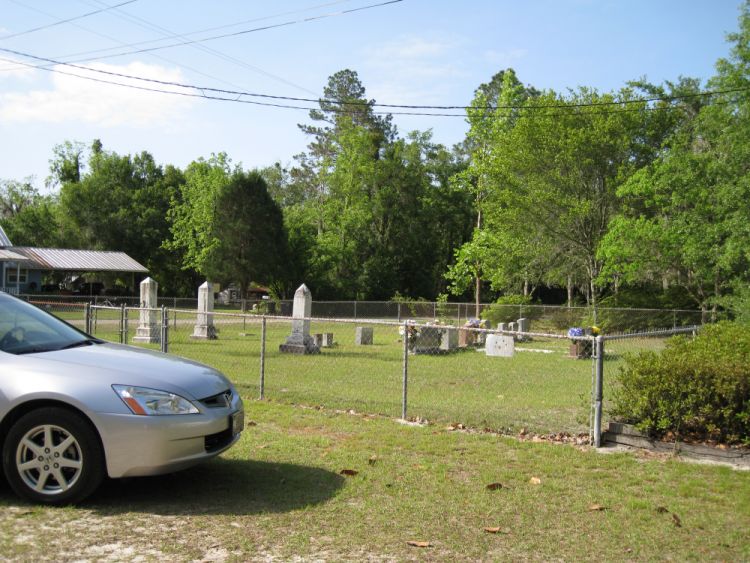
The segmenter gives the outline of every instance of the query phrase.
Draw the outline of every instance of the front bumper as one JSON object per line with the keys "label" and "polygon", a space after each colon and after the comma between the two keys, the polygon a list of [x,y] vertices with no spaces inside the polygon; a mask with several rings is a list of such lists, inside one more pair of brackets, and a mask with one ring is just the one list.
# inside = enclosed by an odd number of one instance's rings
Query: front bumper
{"label": "front bumper", "polygon": [[242,401],[237,397],[228,408],[204,409],[201,413],[192,415],[142,416],[127,414],[97,413],[94,421],[100,433],[106,457],[107,473],[112,478],[158,475],[183,469],[219,455],[239,440],[243,428],[233,428],[233,414],[237,425],[244,416]]}

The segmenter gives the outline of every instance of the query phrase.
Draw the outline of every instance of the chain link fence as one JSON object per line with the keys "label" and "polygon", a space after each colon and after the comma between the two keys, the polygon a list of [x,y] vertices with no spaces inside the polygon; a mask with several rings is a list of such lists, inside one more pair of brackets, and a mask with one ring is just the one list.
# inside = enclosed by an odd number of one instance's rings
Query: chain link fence
{"label": "chain link fence", "polygon": [[[370,319],[335,319],[315,316],[303,321],[284,316],[215,312],[208,319],[192,309],[149,309],[44,300],[31,302],[99,338],[168,352],[216,367],[231,378],[245,398],[257,398],[286,403],[513,433],[587,435],[598,446],[612,391],[613,377],[631,355],[647,350],[660,351],[672,335],[696,333],[696,326],[630,333],[573,336],[541,330],[549,326],[537,319],[504,324],[494,330],[408,319],[401,322]],[[307,324],[313,353],[299,354],[281,351],[299,321]]]}
{"label": "chain link fence", "polygon": [[[726,316],[725,312],[673,309],[623,308],[537,305],[479,304],[479,315],[475,303],[458,303],[415,301],[313,301],[311,316],[317,318],[367,320],[387,320],[401,322],[410,319],[422,322],[431,321],[460,327],[472,318],[485,318],[495,326],[501,322],[511,322],[523,317],[533,321],[535,330],[551,333],[566,334],[568,327],[597,325],[608,333],[638,332],[698,325],[716,321]],[[28,294],[19,296],[28,301],[65,304],[86,304],[108,307],[139,307],[141,303],[139,296],[38,295]],[[274,316],[291,316],[293,300],[258,299],[254,300],[215,301],[216,311],[245,313]],[[157,304],[171,309],[194,310],[197,306],[197,298],[158,297]]]}

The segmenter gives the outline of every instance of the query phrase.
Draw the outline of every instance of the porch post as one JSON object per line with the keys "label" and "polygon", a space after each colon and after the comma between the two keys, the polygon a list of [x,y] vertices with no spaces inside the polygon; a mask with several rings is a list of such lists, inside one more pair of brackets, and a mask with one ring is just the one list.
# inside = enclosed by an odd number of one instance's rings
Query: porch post
{"label": "porch post", "polygon": [[16,263],[16,295],[20,295],[20,261],[19,261],[17,262]]}
{"label": "porch post", "polygon": [[0,264],[2,264],[2,280],[0,283],[3,285],[1,286],[3,290],[5,289],[6,269],[6,262],[2,261]]}

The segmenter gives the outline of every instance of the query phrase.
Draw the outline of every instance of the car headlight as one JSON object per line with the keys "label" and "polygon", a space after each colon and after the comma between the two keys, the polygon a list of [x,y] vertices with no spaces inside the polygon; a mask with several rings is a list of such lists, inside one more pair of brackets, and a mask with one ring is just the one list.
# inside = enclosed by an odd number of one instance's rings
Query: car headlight
{"label": "car headlight", "polygon": [[113,389],[135,415],[166,415],[195,414],[200,412],[190,401],[178,395],[163,391],[142,387],[119,385],[112,385]]}

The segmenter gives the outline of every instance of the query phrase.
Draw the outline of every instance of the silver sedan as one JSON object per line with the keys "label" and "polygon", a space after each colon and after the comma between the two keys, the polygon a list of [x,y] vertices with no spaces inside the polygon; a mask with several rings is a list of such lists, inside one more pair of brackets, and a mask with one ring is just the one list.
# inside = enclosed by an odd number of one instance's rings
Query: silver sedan
{"label": "silver sedan", "polygon": [[3,471],[12,489],[18,494],[33,501],[51,504],[66,504],[78,502],[93,492],[107,475],[112,478],[161,474],[185,468],[220,454],[237,441],[243,428],[244,409],[241,398],[229,380],[213,368],[184,359],[144,349],[108,343],[92,337],[32,305],[0,292],[0,441]]}

